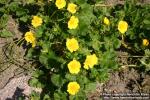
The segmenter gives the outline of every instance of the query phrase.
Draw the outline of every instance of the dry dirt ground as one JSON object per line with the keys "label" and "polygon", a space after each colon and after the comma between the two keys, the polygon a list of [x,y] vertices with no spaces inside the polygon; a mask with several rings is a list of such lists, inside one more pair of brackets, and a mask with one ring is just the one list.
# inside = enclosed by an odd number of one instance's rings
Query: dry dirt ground
{"label": "dry dirt ground", "polygon": [[[18,96],[26,96],[28,100],[28,96],[33,89],[34,88],[29,87],[28,84],[28,80],[30,79],[31,73],[29,72],[32,72],[28,70],[31,65],[29,61],[28,63],[24,58],[25,50],[20,46],[16,46],[13,42],[14,39],[16,38],[20,39],[23,34],[22,32],[18,31],[18,26],[12,18],[10,17],[7,28],[12,32],[16,34],[15,35],[14,37],[5,39],[6,38],[0,38],[0,100],[18,100]],[[90,96],[89,97],[90,100],[99,100],[99,94],[100,92],[113,93],[118,93],[123,92],[121,93],[128,92],[138,92],[143,93],[141,92],[146,92],[150,93],[150,75],[135,69],[136,68],[129,67],[125,67],[118,71],[111,73],[110,74],[110,80],[105,83],[107,84],[98,84],[98,87],[96,93],[94,93]],[[124,0],[106,0],[108,4],[118,4],[116,3],[121,2]],[[150,2],[150,0],[139,0],[146,3],[149,2]],[[122,59],[123,63],[127,63],[127,59]]]}
{"label": "dry dirt ground", "polygon": [[27,83],[28,83],[28,79],[30,78],[30,74],[28,68],[30,66],[32,66],[24,59],[25,51],[21,46],[17,46],[14,42],[14,39],[19,39],[22,37],[22,33],[19,31],[18,30],[18,26],[12,18],[11,16],[10,16],[7,27],[7,29],[15,34],[14,37],[8,38],[0,38],[0,100],[7,100],[5,99],[12,100],[17,100],[17,94],[19,97],[19,95],[24,93],[27,95],[29,94],[31,89],[30,88]]}
{"label": "dry dirt ground", "polygon": [[[121,94],[130,93],[140,93],[138,94],[142,93],[149,94],[150,92],[150,75],[148,74],[144,74],[146,73],[139,72],[133,68],[124,68],[126,69],[122,69],[122,70],[111,73],[110,72],[110,77],[108,81],[104,84],[98,84],[96,91],[91,93],[88,98],[90,99],[88,100],[99,100],[100,96],[100,94],[104,93],[109,94],[118,94],[123,93]],[[142,100],[140,99],[129,99],[131,100]],[[112,99],[115,100],[120,100],[118,99]],[[127,100],[128,100],[128,99],[124,99]],[[150,99],[145,99],[148,100]],[[107,100],[109,100],[108,98]]]}

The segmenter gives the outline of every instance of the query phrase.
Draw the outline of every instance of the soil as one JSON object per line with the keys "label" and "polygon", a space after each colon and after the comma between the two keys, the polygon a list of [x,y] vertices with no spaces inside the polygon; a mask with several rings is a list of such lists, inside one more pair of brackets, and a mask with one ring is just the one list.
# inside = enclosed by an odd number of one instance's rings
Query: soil
{"label": "soil", "polygon": [[[30,78],[30,71],[26,69],[31,66],[30,62],[27,62],[24,57],[25,51],[21,46],[14,45],[14,43],[12,47],[11,43],[13,43],[14,39],[18,39],[22,37],[23,33],[19,31],[19,27],[12,18],[10,15],[10,19],[8,22],[7,28],[12,32],[16,35],[15,36],[10,38],[0,38],[0,100],[18,100],[18,96],[26,96],[28,100],[28,97],[33,88],[29,87],[27,83]],[[98,83],[96,92],[89,96],[89,100],[99,100],[99,94],[103,92],[108,93],[129,93],[133,92],[144,93],[150,93],[150,74],[139,71],[136,67],[138,66],[131,67],[129,66],[122,66],[119,71],[114,72],[110,74],[110,79],[104,84],[99,84]],[[122,65],[128,65],[128,58],[120,58],[119,61]],[[116,4],[121,1],[121,2],[124,0],[106,0],[106,3],[111,4]],[[139,0],[142,2],[146,3],[150,3],[150,0]],[[127,55],[127,53],[125,52],[119,52],[119,55]],[[6,55],[11,55],[11,58],[10,58]]]}
{"label": "soil", "polygon": [[[114,6],[115,5],[120,4],[124,4],[125,2],[125,0],[105,0],[105,2],[106,4]],[[136,0],[141,4],[149,4],[150,2],[150,0]]]}
{"label": "soil", "polygon": [[[9,16],[9,20],[7,25],[7,29],[16,35],[13,36],[15,37],[5,38],[0,38],[0,100],[7,100],[5,99],[9,98],[9,100],[18,100],[18,99],[14,99],[13,95],[14,95],[17,90],[18,92],[18,89],[23,89],[25,92],[26,90],[25,94],[29,94],[31,91],[29,90],[31,90],[27,84],[30,77],[29,69],[28,71],[28,66],[32,66],[30,64],[30,62],[28,62],[24,59],[25,51],[21,46],[16,45],[16,43],[14,43],[14,39],[20,39],[22,37],[22,33],[17,29],[19,28],[15,21],[13,20],[11,16]],[[16,96],[14,97],[16,98]],[[13,99],[10,99],[11,98]]]}
{"label": "soil", "polygon": [[102,92],[109,93],[150,93],[150,77],[149,75],[142,72],[139,72],[133,68],[123,68],[121,71],[112,73],[110,77],[110,80],[106,83],[104,87],[104,91]]}
{"label": "soil", "polygon": [[[96,91],[91,94],[90,93],[89,100],[100,100],[98,99],[102,96],[100,94],[106,93],[107,94],[118,94],[123,93],[121,94],[130,93],[137,93],[141,94],[142,93],[149,94],[150,92],[150,75],[142,72],[139,72],[133,68],[131,68],[127,67],[122,69],[119,71],[115,71],[117,72],[110,73],[110,77],[108,81],[104,84],[100,84],[100,82],[97,86],[97,87]],[[119,100],[118,98],[117,100]],[[126,98],[125,100],[127,100]]]}

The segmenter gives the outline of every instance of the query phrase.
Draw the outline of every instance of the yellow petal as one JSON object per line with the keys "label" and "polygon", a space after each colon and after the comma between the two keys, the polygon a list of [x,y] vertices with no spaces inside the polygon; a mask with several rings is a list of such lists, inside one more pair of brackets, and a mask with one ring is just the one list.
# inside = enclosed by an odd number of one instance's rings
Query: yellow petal
{"label": "yellow petal", "polygon": [[42,18],[41,18],[37,16],[33,16],[32,23],[30,23],[34,26],[33,27],[37,28],[35,27],[41,26],[42,22]]}
{"label": "yellow petal", "polygon": [[66,44],[67,48],[70,52],[77,51],[79,49],[79,45],[77,40],[74,38],[70,38],[72,39],[67,39]]}
{"label": "yellow petal", "polygon": [[104,24],[109,25],[110,23],[109,19],[106,17],[104,19]]}
{"label": "yellow petal", "polygon": [[77,5],[76,5],[73,3],[69,3],[67,9],[69,12],[73,14],[77,12],[76,11]]}
{"label": "yellow petal", "polygon": [[79,19],[77,17],[73,16],[71,16],[70,20],[68,22],[68,28],[71,29],[76,29],[78,27]]}
{"label": "yellow petal", "polygon": [[55,4],[59,10],[60,9],[61,9],[65,7],[66,5],[66,1],[64,0],[56,0]]}
{"label": "yellow petal", "polygon": [[74,95],[78,93],[80,88],[80,85],[76,82],[69,82],[68,86],[67,91],[69,94]]}
{"label": "yellow petal", "polygon": [[74,61],[73,59],[70,63],[69,61],[68,68],[70,73],[73,74],[78,74],[80,70],[81,66],[80,62],[74,59]]}
{"label": "yellow petal", "polygon": [[148,46],[149,44],[149,40],[145,39],[143,39],[143,44],[144,46]]}
{"label": "yellow petal", "polygon": [[118,31],[119,29],[120,33],[124,34],[127,30],[128,28],[128,23],[125,21],[120,21],[118,24]]}

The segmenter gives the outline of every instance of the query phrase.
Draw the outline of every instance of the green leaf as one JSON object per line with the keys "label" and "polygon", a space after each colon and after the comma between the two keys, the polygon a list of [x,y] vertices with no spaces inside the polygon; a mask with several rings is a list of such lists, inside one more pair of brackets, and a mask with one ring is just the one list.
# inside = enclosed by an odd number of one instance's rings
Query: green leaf
{"label": "green leaf", "polygon": [[5,13],[6,12],[6,8],[5,7],[1,7],[0,10],[0,12]]}
{"label": "green leaf", "polygon": [[54,99],[57,100],[61,100],[61,98],[59,94],[55,92],[54,95]]}
{"label": "green leaf", "polygon": [[40,100],[40,94],[34,91],[32,91],[32,93],[30,95],[31,99],[30,97],[30,100]]}
{"label": "green leaf", "polygon": [[19,17],[23,16],[27,14],[27,10],[22,8],[20,8],[16,10],[16,15]]}
{"label": "green leaf", "polygon": [[74,75],[68,74],[68,72],[65,76],[65,78],[69,80],[70,81],[75,81],[76,80],[76,76]]}
{"label": "green leaf", "polygon": [[38,83],[38,79],[37,78],[33,78],[29,80],[29,85],[35,87],[36,87],[36,86]]}
{"label": "green leaf", "polygon": [[46,94],[43,99],[44,100],[51,100],[49,95]]}
{"label": "green leaf", "polygon": [[2,4],[5,4],[9,1],[7,0],[0,0],[1,5]]}
{"label": "green leaf", "polygon": [[118,49],[121,45],[121,41],[120,40],[116,38],[116,39],[113,40],[113,44],[115,49]]}
{"label": "green leaf", "polygon": [[85,91],[86,93],[91,92],[96,90],[96,87],[97,83],[95,82],[90,82],[92,83],[87,83],[85,86]]}
{"label": "green leaf", "polygon": [[36,37],[38,37],[38,38],[42,37],[43,32],[45,27],[44,26],[44,25],[36,29]]}
{"label": "green leaf", "polygon": [[87,2],[87,0],[70,0],[71,2],[75,2],[80,5]]}
{"label": "green leaf", "polygon": [[99,51],[100,45],[101,47],[99,40],[95,37],[99,37],[98,36],[94,37],[93,35],[93,41],[91,42],[93,49]]}
{"label": "green leaf", "polygon": [[80,15],[79,20],[80,20],[79,25],[80,35],[81,33],[84,37],[85,36],[87,31],[88,31],[88,29],[90,22],[88,18],[89,17],[87,17],[84,15]]}
{"label": "green leaf", "polygon": [[39,61],[46,66],[48,65],[48,55],[46,53],[42,53],[39,58]]}
{"label": "green leaf", "polygon": [[83,87],[85,83],[86,85],[89,81],[89,80],[86,76],[82,75],[79,75],[77,78],[77,79],[80,84],[80,86],[83,85]]}
{"label": "green leaf", "polygon": [[28,49],[26,57],[29,59],[32,59],[33,54],[32,54],[34,50],[35,49],[31,48],[29,49]]}
{"label": "green leaf", "polygon": [[75,100],[87,100],[85,95],[76,95],[75,98]]}
{"label": "green leaf", "polygon": [[61,76],[57,74],[53,74],[51,77],[51,80],[53,84],[59,87],[63,85],[64,81],[62,77]]}
{"label": "green leaf", "polygon": [[150,25],[150,20],[146,19],[145,20],[144,18],[143,23],[146,24]]}
{"label": "green leaf", "polygon": [[63,92],[59,90],[59,91],[54,93],[54,100],[67,100],[67,93]]}
{"label": "green leaf", "polygon": [[144,50],[145,52],[145,56],[150,56],[150,50],[148,49]]}
{"label": "green leaf", "polygon": [[82,46],[80,50],[79,48],[79,53],[85,56],[89,54],[90,54],[91,50],[88,50],[88,48],[83,47]]}
{"label": "green leaf", "polygon": [[20,21],[27,22],[29,17],[27,16],[22,16],[21,18],[20,16]]}
{"label": "green leaf", "polygon": [[32,75],[33,77],[37,78],[45,73],[41,70],[37,70],[35,71],[34,71]]}
{"label": "green leaf", "polygon": [[69,29],[68,32],[74,36],[79,35],[77,33],[79,32],[78,29],[72,30],[74,29]]}
{"label": "green leaf", "polygon": [[97,80],[101,82],[106,82],[107,79],[108,81],[109,76],[108,78],[109,74],[108,75],[109,71],[107,68],[102,68],[104,69],[99,69],[99,75],[97,76]]}
{"label": "green leaf", "polygon": [[93,7],[90,7],[92,6],[86,3],[85,3],[81,5],[81,11],[80,11],[78,16],[80,21],[79,22],[79,28],[81,33],[79,34],[87,35],[84,33],[88,31],[88,28],[91,23],[95,17],[93,13]]}
{"label": "green leaf", "polygon": [[10,11],[14,12],[18,11],[16,10],[20,8],[19,7],[18,2],[14,2],[10,3],[8,7]]}
{"label": "green leaf", "polygon": [[98,74],[98,73],[96,68],[92,68],[91,70],[91,74],[93,78],[97,76]]}
{"label": "green leaf", "polygon": [[69,100],[75,100],[75,96],[74,95],[70,95],[69,98]]}
{"label": "green leaf", "polygon": [[111,69],[115,69],[119,66],[118,65],[116,61],[116,54],[114,50],[112,48],[111,50],[104,52],[102,56],[101,55],[101,60],[100,61],[102,62],[101,65],[103,68]]}
{"label": "green leaf", "polygon": [[8,19],[9,18],[7,14],[4,14],[0,19],[0,28],[3,28],[7,25]]}
{"label": "green leaf", "polygon": [[33,87],[39,88],[43,88],[44,86],[37,78],[33,78],[29,80],[29,85]]}
{"label": "green leaf", "polygon": [[5,29],[3,29],[0,33],[0,37],[6,37],[4,38],[8,37],[12,37],[13,35],[11,32]]}
{"label": "green leaf", "polygon": [[45,85],[40,82],[38,82],[36,86],[36,88],[43,88],[44,86]]}

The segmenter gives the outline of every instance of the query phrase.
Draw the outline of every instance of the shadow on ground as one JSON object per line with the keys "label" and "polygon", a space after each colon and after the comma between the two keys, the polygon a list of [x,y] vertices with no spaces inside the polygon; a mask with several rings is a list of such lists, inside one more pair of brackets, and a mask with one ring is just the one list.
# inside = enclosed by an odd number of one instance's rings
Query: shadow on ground
{"label": "shadow on ground", "polygon": [[13,96],[11,97],[13,98],[6,98],[6,100],[18,100],[22,98],[22,99],[26,99],[24,98],[26,97],[24,93],[23,94],[24,89],[22,89],[18,87],[17,87],[15,91]]}

